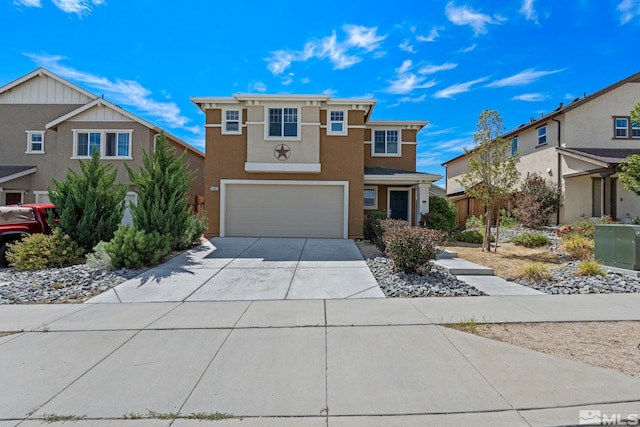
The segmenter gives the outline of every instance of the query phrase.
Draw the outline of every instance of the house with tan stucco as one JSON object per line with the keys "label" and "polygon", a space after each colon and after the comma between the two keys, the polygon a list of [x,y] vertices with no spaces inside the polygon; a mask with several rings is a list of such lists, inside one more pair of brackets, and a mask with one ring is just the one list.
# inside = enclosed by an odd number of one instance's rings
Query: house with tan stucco
{"label": "house with tan stucco", "polygon": [[[562,188],[563,203],[557,215],[549,220],[553,223],[565,223],[577,220],[580,216],[597,217],[608,215],[617,220],[640,217],[640,197],[626,190],[618,179],[618,165],[632,154],[640,154],[640,128],[632,123],[629,117],[630,112],[640,100],[640,72],[592,94],[577,98],[565,105],[561,103],[555,110],[538,118],[532,118],[502,136],[511,142],[512,153],[518,153],[519,159],[517,165],[522,180],[530,173],[537,173]],[[457,180],[467,171],[467,155],[463,154],[444,163],[446,170],[446,192],[448,197],[453,200],[462,216],[477,214],[480,208],[478,202],[467,197]]]}
{"label": "house with tan stucco", "polygon": [[[63,179],[69,168],[80,172],[79,161],[90,157],[94,150],[100,151],[102,161],[113,164],[118,170],[117,181],[129,185],[128,201],[136,201],[136,189],[132,186],[125,168],[125,164],[137,170],[142,164],[143,149],[148,153],[153,153],[155,139],[162,130],[157,126],[43,68],[40,68],[0,88],[0,205],[23,203],[49,203],[48,188],[53,186],[52,178]],[[204,181],[204,153],[165,131],[170,146],[174,147],[177,154],[187,151],[186,160],[197,176],[188,193],[190,203],[194,204],[198,196],[202,196]]]}
{"label": "house with tan stucco", "polygon": [[208,215],[209,234],[215,236],[304,237],[350,238],[363,236],[363,221],[368,212],[383,211],[391,218],[404,219],[416,225],[422,213],[428,212],[428,198],[431,184],[441,176],[416,171],[417,134],[428,123],[424,121],[384,121],[371,118],[376,101],[372,99],[341,99],[323,95],[297,95],[239,94],[231,97],[200,97],[191,99],[206,115],[206,156],[204,170],[205,192],[205,209]]}

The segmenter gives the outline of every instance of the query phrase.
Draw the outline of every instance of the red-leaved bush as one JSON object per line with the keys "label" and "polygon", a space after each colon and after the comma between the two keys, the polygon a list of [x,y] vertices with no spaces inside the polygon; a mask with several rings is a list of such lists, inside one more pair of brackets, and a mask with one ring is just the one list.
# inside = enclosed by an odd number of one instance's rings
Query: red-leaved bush
{"label": "red-leaved bush", "polygon": [[400,270],[406,273],[413,273],[424,274],[427,268],[436,257],[436,247],[444,243],[446,238],[446,234],[440,231],[419,227],[413,227],[409,226],[405,224],[386,228],[383,238],[387,255],[394,263],[396,270]]}

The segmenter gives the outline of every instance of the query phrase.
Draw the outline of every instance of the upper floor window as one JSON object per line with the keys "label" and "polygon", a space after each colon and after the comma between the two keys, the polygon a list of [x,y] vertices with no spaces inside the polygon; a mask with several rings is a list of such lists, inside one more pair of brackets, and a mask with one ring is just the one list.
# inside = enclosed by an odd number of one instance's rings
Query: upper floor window
{"label": "upper floor window", "polygon": [[628,138],[629,136],[628,130],[629,124],[629,119],[627,118],[621,117],[617,117],[613,120],[615,120],[615,138]]}
{"label": "upper floor window", "polygon": [[102,157],[109,158],[131,158],[131,137],[132,131],[118,131],[104,130],[102,131],[74,131],[75,136],[74,149],[74,157],[90,157],[94,151],[98,151]]}
{"label": "upper floor window", "polygon": [[632,138],[640,138],[640,125],[636,124],[637,123],[632,123]]}
{"label": "upper floor window", "polygon": [[27,131],[27,153],[44,153],[44,132],[40,131]]}
{"label": "upper floor window", "polygon": [[224,120],[223,125],[223,133],[228,134],[241,134],[241,111],[236,109],[233,110],[224,110],[223,112],[224,116],[223,117]]}
{"label": "upper floor window", "polygon": [[547,126],[543,126],[537,129],[537,144],[539,145],[546,144],[547,142]]}
{"label": "upper floor window", "polygon": [[518,138],[516,137],[517,138],[513,138],[511,142],[511,156],[512,156],[516,155],[518,148]]}
{"label": "upper floor window", "polygon": [[293,108],[290,107],[286,108],[268,108],[268,137],[275,138],[297,138],[299,134],[298,108]]}
{"label": "upper floor window", "polygon": [[347,112],[342,110],[338,111],[328,111],[328,124],[327,128],[328,130],[327,134],[340,135],[347,135]]}
{"label": "upper floor window", "polygon": [[374,154],[399,154],[399,149],[398,130],[374,130]]}

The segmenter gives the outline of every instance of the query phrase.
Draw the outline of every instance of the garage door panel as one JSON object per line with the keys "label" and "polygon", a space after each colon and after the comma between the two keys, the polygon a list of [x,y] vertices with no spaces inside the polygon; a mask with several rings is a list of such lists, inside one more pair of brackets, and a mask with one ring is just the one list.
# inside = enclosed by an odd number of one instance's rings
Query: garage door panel
{"label": "garage door panel", "polygon": [[227,184],[226,189],[225,220],[225,235],[230,236],[286,237],[327,237],[342,238],[344,225],[344,187],[336,185],[285,185]]}

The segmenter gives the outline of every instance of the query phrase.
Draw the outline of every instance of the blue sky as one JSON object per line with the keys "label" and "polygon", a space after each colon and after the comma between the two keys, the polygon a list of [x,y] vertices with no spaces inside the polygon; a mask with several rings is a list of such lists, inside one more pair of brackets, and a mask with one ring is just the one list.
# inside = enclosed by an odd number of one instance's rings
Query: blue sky
{"label": "blue sky", "polygon": [[42,66],[162,127],[202,150],[204,139],[204,117],[188,99],[193,96],[230,96],[235,93],[327,93],[335,97],[372,97],[378,100],[372,118],[429,120],[429,126],[419,134],[418,167],[420,171],[444,174],[441,163],[462,153],[465,146],[471,147],[478,115],[486,108],[500,111],[508,130],[581,95],[592,93],[640,70],[637,52],[640,35],[640,0],[563,0],[459,1],[424,0],[396,2],[351,0],[342,2],[247,1],[243,2],[139,0],[5,0],[0,3],[3,42],[0,48],[0,86]]}

